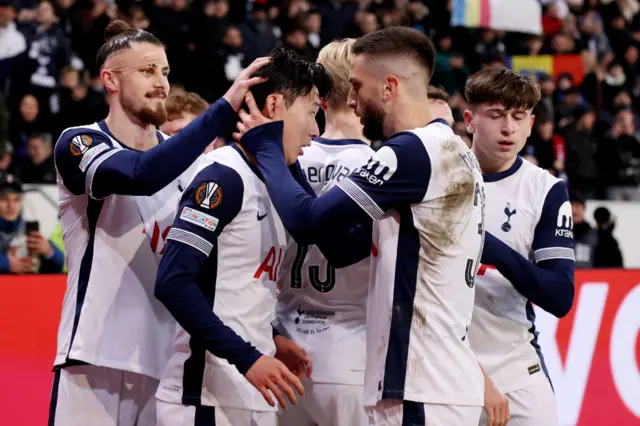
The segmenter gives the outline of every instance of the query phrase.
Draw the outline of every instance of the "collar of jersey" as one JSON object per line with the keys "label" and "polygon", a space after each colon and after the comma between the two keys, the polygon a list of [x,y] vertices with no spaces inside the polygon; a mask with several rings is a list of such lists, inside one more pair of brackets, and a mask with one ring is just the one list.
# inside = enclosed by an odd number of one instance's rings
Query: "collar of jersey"
{"label": "collar of jersey", "polygon": [[[112,138],[116,140],[119,144],[128,149],[135,151],[142,152],[131,147],[124,143],[113,135],[106,123],[104,119],[98,123],[98,125],[101,130]],[[164,138],[160,132],[156,130],[157,137],[159,142],[160,143],[164,142]]]}
{"label": "collar of jersey", "polygon": [[435,119],[428,123],[427,125],[433,124],[436,123],[440,123],[446,125],[447,127],[451,127],[447,121],[445,119],[441,118],[435,118]]}
{"label": "collar of jersey", "polygon": [[244,153],[238,146],[238,145],[234,143],[230,146],[235,150],[236,150],[241,157],[246,163],[249,167],[260,180],[264,182],[264,179],[258,168],[248,160],[248,159]]}
{"label": "collar of jersey", "polygon": [[368,145],[364,141],[357,139],[330,139],[319,137],[313,139],[314,142],[319,143],[325,145],[339,146],[354,145]]}
{"label": "collar of jersey", "polygon": [[502,172],[490,174],[483,174],[484,182],[496,182],[506,178],[516,173],[522,165],[523,161],[522,157],[517,156],[516,160],[512,166],[508,169]]}

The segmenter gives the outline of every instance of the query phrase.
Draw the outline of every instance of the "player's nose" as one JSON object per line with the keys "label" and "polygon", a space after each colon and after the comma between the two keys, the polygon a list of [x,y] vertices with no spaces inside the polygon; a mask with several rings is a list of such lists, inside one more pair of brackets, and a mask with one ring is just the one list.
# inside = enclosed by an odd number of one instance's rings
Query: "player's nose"
{"label": "player's nose", "polygon": [[310,136],[312,139],[318,137],[319,135],[319,129],[318,125],[316,121],[314,121],[311,129]]}

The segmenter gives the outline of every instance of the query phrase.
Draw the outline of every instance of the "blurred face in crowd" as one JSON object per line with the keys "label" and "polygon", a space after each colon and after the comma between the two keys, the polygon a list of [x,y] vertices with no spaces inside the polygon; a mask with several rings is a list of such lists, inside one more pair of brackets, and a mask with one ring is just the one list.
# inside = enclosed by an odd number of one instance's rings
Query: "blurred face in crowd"
{"label": "blurred face in crowd", "polygon": [[366,55],[355,55],[352,60],[351,64],[350,81],[352,86],[348,96],[348,106],[352,108],[363,126],[363,132],[364,136],[371,140],[382,140],[386,136],[383,131],[386,114],[383,102],[383,94],[384,80],[375,75],[368,64]]}
{"label": "blurred face in crowd", "polygon": [[5,27],[9,24],[8,23],[14,19],[15,15],[13,8],[11,5],[0,5],[0,27]]}
{"label": "blurred face in crowd", "polygon": [[594,111],[590,111],[586,113],[579,119],[578,126],[579,128],[583,130],[592,130],[595,124],[596,119],[596,115]]}
{"label": "blurred face in crowd", "polygon": [[152,58],[149,63],[135,58],[120,71],[104,69],[101,74],[105,86],[109,94],[117,97],[122,109],[132,120],[137,121],[144,125],[153,125],[158,127],[166,121],[167,115],[165,104],[166,98],[170,88],[168,79],[169,67],[167,58],[163,47],[147,43],[132,43],[132,48],[127,50],[125,60],[129,58],[145,57]]}
{"label": "blurred face in crowd", "polygon": [[304,48],[307,42],[307,36],[303,30],[297,30],[287,34],[286,39],[287,43],[296,48],[300,49]]}
{"label": "blurred face in crowd", "polygon": [[307,30],[311,33],[316,33],[320,32],[321,26],[321,15],[317,13],[312,13],[307,17],[306,22],[306,26]]}
{"label": "blurred face in crowd", "polygon": [[378,30],[378,24],[376,15],[372,13],[362,13],[360,20],[360,29],[363,34],[367,34],[372,33]]}
{"label": "blurred face in crowd", "polygon": [[554,131],[554,125],[553,121],[546,121],[544,122],[537,123],[536,128],[537,132],[541,139],[545,141],[549,141],[552,139]]}
{"label": "blurred face in crowd", "polygon": [[577,201],[572,201],[571,203],[572,209],[572,213],[574,224],[579,224],[584,222],[584,206],[581,202]]}
{"label": "blurred face in crowd", "polygon": [[39,165],[42,164],[51,156],[52,152],[50,145],[44,140],[40,137],[32,137],[28,140],[27,147],[27,153],[30,158],[35,165]]}
{"label": "blurred face in crowd", "polygon": [[46,25],[50,24],[54,22],[56,17],[54,9],[51,3],[47,1],[42,1],[38,6],[36,14],[36,19],[38,23],[42,25]]}
{"label": "blurred face in crowd", "polygon": [[[311,139],[319,136],[319,131],[316,119],[316,115],[320,107],[320,100],[317,88],[314,87],[310,94],[298,96],[290,105],[285,105],[284,116],[283,147],[285,159],[288,165],[294,164],[299,155],[303,155],[302,147],[310,145]],[[265,104],[266,116],[272,117],[275,110],[275,95],[269,95]]]}
{"label": "blurred face in crowd", "polygon": [[1,218],[7,221],[12,222],[18,219],[22,206],[21,195],[13,191],[3,191],[0,195],[0,218]]}
{"label": "blurred face in crowd", "polygon": [[512,108],[507,110],[502,104],[492,104],[484,103],[478,105],[472,110],[466,110],[464,114],[465,122],[468,132],[473,135],[473,144],[476,151],[486,158],[498,159],[506,163],[515,159],[524,146],[528,137],[530,136],[535,117],[530,110]]}
{"label": "blurred face in crowd", "polygon": [[229,27],[225,33],[223,40],[224,44],[232,48],[241,48],[243,44],[243,39],[240,30],[234,27]]}
{"label": "blurred face in crowd", "polygon": [[39,104],[36,98],[32,95],[25,95],[21,101],[20,106],[20,112],[22,117],[25,121],[30,122],[34,121],[37,117],[39,112]]}

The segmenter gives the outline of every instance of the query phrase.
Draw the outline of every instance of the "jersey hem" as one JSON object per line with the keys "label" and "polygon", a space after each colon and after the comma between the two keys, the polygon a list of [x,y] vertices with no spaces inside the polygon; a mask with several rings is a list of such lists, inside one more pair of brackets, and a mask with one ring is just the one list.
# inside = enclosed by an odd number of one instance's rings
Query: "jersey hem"
{"label": "jersey hem", "polygon": [[198,401],[193,401],[177,402],[173,399],[165,398],[157,393],[156,392],[155,398],[165,403],[176,405],[189,406],[203,406],[212,407],[231,408],[259,412],[273,412],[277,413],[279,409],[278,407],[269,408],[269,409],[251,407],[243,406],[239,404],[227,404],[211,403],[207,401],[203,402],[202,400]]}
{"label": "jersey hem", "polygon": [[84,357],[66,357],[60,361],[57,357],[54,363],[54,369],[64,368],[76,365],[83,365],[78,363],[82,363],[95,366],[109,368],[143,375],[159,381],[162,375],[160,374],[155,374],[150,370],[143,368],[139,365],[134,365],[111,361],[107,361],[99,359],[90,360]]}

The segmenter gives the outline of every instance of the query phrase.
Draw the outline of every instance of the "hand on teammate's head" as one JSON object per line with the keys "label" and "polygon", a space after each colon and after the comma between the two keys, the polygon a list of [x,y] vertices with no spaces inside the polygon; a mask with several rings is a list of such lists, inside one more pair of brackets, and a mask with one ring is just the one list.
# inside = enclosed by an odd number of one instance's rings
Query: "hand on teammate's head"
{"label": "hand on teammate's head", "polygon": [[239,111],[240,120],[236,126],[238,131],[233,134],[233,138],[239,142],[246,133],[255,127],[275,121],[283,121],[285,104],[283,96],[279,94],[269,95],[265,105],[265,111],[266,115],[259,109],[250,91],[245,94],[245,101],[249,110],[248,112],[243,109]]}
{"label": "hand on teammate's head", "polygon": [[245,98],[247,91],[253,86],[267,81],[267,79],[263,77],[250,77],[253,75],[261,68],[269,62],[269,57],[262,57],[253,61],[247,68],[243,70],[223,97],[232,107],[236,112],[239,111]]}

